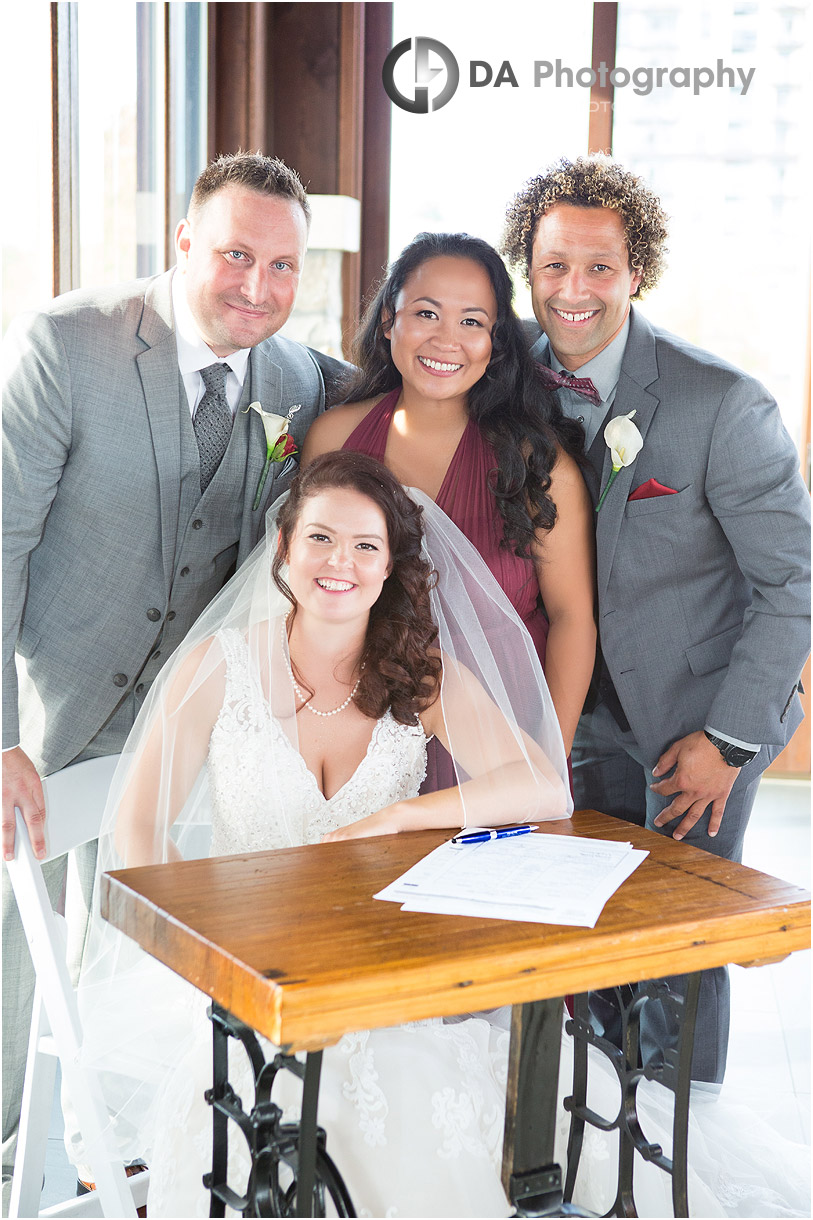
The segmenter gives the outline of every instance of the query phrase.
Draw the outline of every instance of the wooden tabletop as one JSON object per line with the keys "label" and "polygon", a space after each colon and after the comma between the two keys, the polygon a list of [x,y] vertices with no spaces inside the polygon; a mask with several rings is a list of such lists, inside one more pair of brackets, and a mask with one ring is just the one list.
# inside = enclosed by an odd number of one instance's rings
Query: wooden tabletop
{"label": "wooden tabletop", "polygon": [[102,915],[145,949],[268,1038],[287,1049],[312,1049],[335,1042],[346,1031],[533,1000],[730,963],[759,964],[810,946],[810,894],[793,885],[594,811],[581,811],[570,820],[545,824],[538,833],[590,836],[631,842],[651,853],[609,901],[594,929],[404,912],[395,904],[371,897],[450,835],[431,831],[124,870],[102,876]]}

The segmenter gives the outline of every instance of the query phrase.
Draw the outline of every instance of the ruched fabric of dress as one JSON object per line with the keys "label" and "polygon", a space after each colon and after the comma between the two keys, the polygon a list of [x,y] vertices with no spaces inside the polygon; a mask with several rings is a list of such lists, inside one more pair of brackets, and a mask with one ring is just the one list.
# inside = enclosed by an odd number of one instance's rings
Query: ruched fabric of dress
{"label": "ruched fabric of dress", "polygon": [[[504,523],[491,488],[497,469],[497,458],[474,420],[469,419],[434,502],[477,549],[529,632],[541,664],[544,668],[548,621],[539,604],[539,586],[535,568],[530,559],[518,557],[510,546],[503,545]],[[383,462],[391,423],[401,391],[399,387],[385,395],[368,413],[345,441],[343,448],[364,453]],[[439,790],[455,783],[452,763],[442,746],[433,741],[428,751],[427,778],[422,791]]]}

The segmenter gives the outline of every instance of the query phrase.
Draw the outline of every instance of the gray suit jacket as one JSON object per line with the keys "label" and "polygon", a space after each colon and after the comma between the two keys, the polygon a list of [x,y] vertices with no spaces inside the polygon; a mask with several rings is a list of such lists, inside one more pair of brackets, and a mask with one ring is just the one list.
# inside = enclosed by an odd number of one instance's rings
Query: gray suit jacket
{"label": "gray suit jacket", "polygon": [[[778,753],[802,717],[796,689],[809,646],[810,580],[810,499],[799,472],[798,452],[783,426],[775,401],[758,382],[724,361],[652,325],[634,308],[612,415],[631,413],[645,443],[635,462],[619,472],[596,519],[600,639],[604,658],[635,737],[652,765],[671,742],[708,724],[741,741],[765,744],[764,763]],[[601,474],[585,471],[595,505],[613,467],[601,430],[590,455]],[[628,501],[629,494],[652,478],[678,494]]]}
{"label": "gray suit jacket", "polygon": [[[242,562],[261,534],[265,507],[291,482],[297,462],[271,466],[260,510],[251,510],[267,447],[258,413],[238,414],[240,479],[232,489],[243,508],[235,517],[230,483],[226,491],[232,517],[243,524],[228,538],[213,523],[211,547],[191,581],[178,578],[176,556],[189,524],[181,483],[183,412],[189,412],[178,369],[168,274],[103,291],[70,293],[54,301],[46,311],[19,319],[8,333],[4,349],[4,502],[3,745],[24,744],[44,774],[59,768],[76,756],[113,714],[163,632],[179,640],[233,569],[238,552]],[[290,431],[300,448],[311,420],[325,407],[323,376],[313,356],[302,345],[275,336],[254,348],[250,357],[251,398],[284,417],[294,405]],[[19,698],[15,649],[23,676]],[[185,536],[203,541],[206,532]]]}

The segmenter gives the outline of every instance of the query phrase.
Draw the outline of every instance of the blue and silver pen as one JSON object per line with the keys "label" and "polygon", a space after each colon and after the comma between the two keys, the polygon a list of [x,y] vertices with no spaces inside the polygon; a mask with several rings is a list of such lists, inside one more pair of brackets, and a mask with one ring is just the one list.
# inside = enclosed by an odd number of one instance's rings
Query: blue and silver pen
{"label": "blue and silver pen", "polygon": [[525,823],[524,825],[506,827],[461,834],[453,837],[451,843],[457,845],[477,844],[493,840],[514,837],[527,834],[539,827]]}

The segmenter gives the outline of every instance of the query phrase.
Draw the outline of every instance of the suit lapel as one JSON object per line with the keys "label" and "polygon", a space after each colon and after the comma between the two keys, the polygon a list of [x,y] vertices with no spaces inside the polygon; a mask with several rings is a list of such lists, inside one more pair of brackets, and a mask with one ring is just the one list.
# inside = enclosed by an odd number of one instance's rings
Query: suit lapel
{"label": "suit lapel", "polygon": [[[643,439],[645,449],[647,433],[659,403],[659,397],[647,389],[658,377],[654,334],[645,319],[631,309],[630,330],[610,419],[636,411],[633,420]],[[638,459],[619,471],[597,516],[596,529],[598,590],[600,600],[606,593],[617,543]],[[611,451],[603,439],[603,427],[601,433],[605,449],[600,489],[606,488],[612,469]]]}
{"label": "suit lapel", "polygon": [[[275,472],[273,464],[269,469],[260,505],[255,512],[252,507],[256,491],[266,459],[266,438],[261,418],[256,411],[249,411],[247,420],[249,433],[245,472],[244,498],[240,540],[240,555],[247,555],[253,544],[257,533],[257,522],[261,521],[272,497]],[[244,393],[241,408],[247,407],[250,402],[259,401],[263,410],[282,415],[286,414],[282,402],[283,380],[281,368],[262,347],[255,347],[251,352],[247,382],[250,389],[248,394]]]}
{"label": "suit lapel", "polygon": [[171,587],[178,520],[178,490],[180,479],[180,426],[179,409],[186,404],[181,401],[183,390],[179,372],[171,302],[171,271],[151,281],[145,294],[144,309],[138,331],[139,338],[148,346],[136,359],[145,399],[158,475],[161,518],[163,568],[167,588]]}

